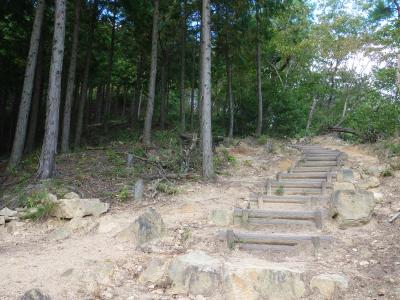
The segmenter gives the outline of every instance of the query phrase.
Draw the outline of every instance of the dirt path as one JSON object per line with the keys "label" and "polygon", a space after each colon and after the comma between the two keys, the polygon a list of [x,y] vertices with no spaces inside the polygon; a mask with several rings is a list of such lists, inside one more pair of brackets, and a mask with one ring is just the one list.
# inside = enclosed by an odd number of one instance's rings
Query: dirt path
{"label": "dirt path", "polygon": [[[70,225],[66,222],[54,220],[43,223],[17,223],[0,231],[0,299],[15,299],[28,289],[38,288],[51,295],[52,299],[177,299],[167,288],[139,285],[136,279],[152,257],[167,258],[195,249],[203,250],[217,257],[238,259],[256,256],[263,259],[271,259],[262,254],[254,254],[243,251],[230,251],[225,244],[216,239],[216,234],[221,228],[209,224],[208,217],[211,209],[243,207],[250,192],[258,188],[257,184],[264,182],[266,177],[273,177],[277,172],[286,170],[298,156],[296,152],[283,146],[274,154],[267,153],[263,147],[243,142],[229,151],[238,161],[214,183],[189,182],[179,187],[181,191],[177,196],[160,197],[154,202],[141,205],[130,203],[111,207],[111,212],[100,218],[86,218],[74,225],[74,233],[65,239],[54,240],[54,231]],[[378,192],[383,194],[372,222],[365,226],[344,231],[338,229],[332,224],[325,229],[335,238],[334,250],[305,256],[275,257],[275,261],[281,261],[315,272],[344,273],[350,280],[350,287],[344,299],[400,299],[400,239],[399,235],[400,223],[388,224],[386,219],[400,205],[398,176],[383,179]],[[119,240],[114,237],[116,230],[125,224],[134,220],[149,204],[157,209],[163,217],[167,227],[166,238],[150,243],[147,247],[136,248],[132,243]],[[313,141],[325,146],[337,148],[349,155],[349,164],[359,171],[380,162],[361,147],[343,144],[335,139],[320,138]],[[178,299],[195,299],[190,296]]]}

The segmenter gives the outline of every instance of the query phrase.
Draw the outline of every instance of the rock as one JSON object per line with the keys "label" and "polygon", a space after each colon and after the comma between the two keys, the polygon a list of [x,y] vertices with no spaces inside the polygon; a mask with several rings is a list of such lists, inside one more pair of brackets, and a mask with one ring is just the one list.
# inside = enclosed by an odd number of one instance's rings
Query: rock
{"label": "rock", "polygon": [[25,294],[18,299],[23,300],[49,300],[51,299],[50,296],[49,296],[38,289],[31,289],[24,293]]}
{"label": "rock", "polygon": [[347,190],[354,191],[355,189],[355,187],[353,183],[349,182],[334,182],[333,186],[333,190],[335,191],[342,190]]}
{"label": "rock", "polygon": [[341,168],[337,173],[337,182],[352,182],[355,178],[353,170],[345,168]]}
{"label": "rock", "polygon": [[311,279],[310,284],[310,288],[313,289],[315,288],[318,289],[319,293],[328,299],[335,299],[339,295],[339,291],[342,292],[348,288],[348,279],[343,276],[335,274],[320,274],[322,275],[315,276]]}
{"label": "rock", "polygon": [[56,202],[55,207],[52,212],[52,215],[59,218],[71,219],[77,217],[82,217],[90,215],[99,216],[104,213],[108,211],[110,204],[101,202],[99,199],[61,199]]}
{"label": "rock", "polygon": [[53,230],[47,237],[49,241],[50,240],[57,241],[66,239],[71,236],[72,232],[70,229],[63,227]]}
{"label": "rock", "polygon": [[172,283],[172,288],[174,292],[196,295],[210,296],[219,290],[219,286],[221,282],[222,266],[221,262],[217,259],[211,257],[202,251],[194,251],[187,254],[176,257],[172,262],[168,270],[168,275]]}
{"label": "rock", "polygon": [[17,211],[9,209],[9,208],[6,207],[0,210],[0,216],[4,216],[7,221],[10,218],[16,217],[18,213]]}
{"label": "rock", "polygon": [[224,209],[215,209],[213,210],[212,210],[209,216],[209,221],[213,224],[217,226],[228,226],[233,223],[233,214],[232,210]]}
{"label": "rock", "polygon": [[47,193],[47,200],[51,202],[56,202],[57,200],[57,196],[51,193]]}
{"label": "rock", "polygon": [[223,286],[228,299],[236,300],[240,300],[244,299],[249,300],[267,299],[272,300],[292,300],[301,298],[306,293],[305,285],[301,278],[303,273],[302,271],[292,268],[286,267],[281,264],[270,263],[262,260],[248,258],[232,263],[225,264]]}
{"label": "rock", "polygon": [[94,230],[99,224],[94,218],[88,217],[84,217],[86,218],[74,218],[69,221],[66,226],[72,231],[75,232],[88,233]]}
{"label": "rock", "polygon": [[364,190],[377,187],[380,185],[380,180],[376,177],[368,177],[358,182],[358,184],[357,184],[360,189],[364,189]]}
{"label": "rock", "polygon": [[134,200],[139,201],[143,200],[144,184],[143,178],[142,180],[141,178],[137,180],[134,185]]}
{"label": "rock", "polygon": [[380,192],[374,191],[373,194],[374,194],[374,198],[378,201],[380,201],[384,198],[384,194]]}
{"label": "rock", "polygon": [[0,226],[1,226],[5,225],[6,221],[4,216],[0,216]]}
{"label": "rock", "polygon": [[148,263],[147,268],[143,271],[138,279],[140,283],[145,284],[151,283],[157,286],[161,286],[166,284],[168,282],[167,273],[168,268],[170,263],[170,260],[163,260],[156,258],[154,259],[153,259]]}
{"label": "rock", "polygon": [[73,192],[70,192],[66,194],[62,197],[65,199],[80,199],[80,197],[77,193]]}
{"label": "rock", "polygon": [[112,215],[108,215],[101,217],[99,220],[99,225],[97,229],[97,233],[104,234],[108,234],[115,235],[128,227],[131,223],[131,221],[127,219],[121,218],[116,217]]}
{"label": "rock", "polygon": [[161,216],[154,208],[148,208],[145,212],[136,219],[130,226],[118,233],[116,237],[121,240],[133,240],[138,245],[140,245],[154,239],[162,236],[165,232],[165,225]]}
{"label": "rock", "polygon": [[15,235],[19,234],[21,232],[18,230],[23,229],[24,225],[24,222],[12,221],[8,223],[7,224],[6,228],[8,233]]}
{"label": "rock", "polygon": [[378,177],[387,167],[383,165],[376,165],[368,167],[365,171],[366,174]]}
{"label": "rock", "polygon": [[366,191],[362,190],[356,191],[344,190],[334,191],[332,198],[332,215],[338,222],[339,228],[344,229],[353,226],[359,226],[368,223],[371,219],[374,208],[376,203],[374,198],[373,193]]}

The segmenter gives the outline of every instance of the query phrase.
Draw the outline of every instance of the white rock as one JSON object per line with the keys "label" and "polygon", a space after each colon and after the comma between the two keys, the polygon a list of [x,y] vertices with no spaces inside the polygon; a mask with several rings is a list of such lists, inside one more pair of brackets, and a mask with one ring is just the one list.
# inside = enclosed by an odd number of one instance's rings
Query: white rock
{"label": "white rock", "polygon": [[285,266],[281,264],[270,263],[262,260],[254,259],[242,259],[237,262],[225,264],[224,271],[224,290],[227,295],[227,299],[238,300],[244,299],[249,300],[267,299],[272,300],[293,300],[301,298],[306,293],[305,284],[301,279],[303,272],[294,268]]}
{"label": "white rock", "polygon": [[213,224],[217,226],[229,226],[233,221],[233,214],[232,210],[224,209],[213,209],[210,214],[209,217],[209,221]]}
{"label": "white rock", "polygon": [[353,226],[359,226],[368,223],[371,219],[374,208],[376,203],[374,198],[373,193],[363,190],[357,191],[344,190],[334,191],[332,198],[332,215],[338,222],[339,228],[344,229]]}
{"label": "white rock", "polygon": [[130,219],[121,218],[111,215],[107,215],[102,217],[99,219],[99,225],[97,229],[97,233],[104,234],[108,234],[115,235],[128,227],[131,223]]}
{"label": "white rock", "polygon": [[312,278],[310,284],[310,288],[312,289],[316,288],[319,292],[321,294],[328,299],[334,299],[338,296],[340,291],[342,292],[348,288],[348,279],[343,276],[335,274],[321,274]]}
{"label": "white rock", "polygon": [[4,216],[7,220],[8,217],[16,217],[18,213],[17,211],[9,209],[9,208],[6,207],[1,210],[0,211],[0,216]]}
{"label": "white rock", "polygon": [[139,282],[143,284],[147,284],[150,283],[157,285],[161,285],[167,281],[167,271],[170,263],[170,259],[164,259],[164,260],[156,258],[151,260],[148,264],[146,269],[142,272],[139,278]]}
{"label": "white rock", "polygon": [[6,221],[4,216],[0,216],[0,226],[6,225],[5,224]]}
{"label": "white rock", "polygon": [[62,228],[58,228],[51,232],[47,237],[50,241],[51,240],[57,241],[66,239],[70,237],[72,233],[73,232],[69,229],[64,227],[60,227]]}
{"label": "white rock", "polygon": [[368,177],[358,182],[357,184],[360,189],[365,189],[365,190],[378,187],[380,184],[380,180],[376,177]]}
{"label": "white rock", "polygon": [[361,261],[358,263],[362,266],[365,266],[369,265],[369,262],[367,261]]}
{"label": "white rock", "polygon": [[383,193],[374,191],[373,194],[374,194],[374,198],[378,201],[381,201],[384,197]]}
{"label": "white rock", "polygon": [[349,182],[334,182],[333,186],[333,190],[335,191],[340,190],[347,190],[354,191],[355,189],[355,187],[353,183]]}
{"label": "white rock", "polygon": [[77,193],[73,192],[70,192],[66,194],[62,197],[65,199],[80,199],[80,197]]}
{"label": "white rock", "polygon": [[125,229],[120,232],[116,235],[116,238],[125,241],[133,240],[137,245],[140,245],[154,239],[159,238],[165,233],[165,225],[161,216],[155,209],[151,208],[147,208],[147,210],[141,215],[130,225]]}
{"label": "white rock", "polygon": [[52,211],[52,215],[59,218],[71,219],[77,217],[82,217],[90,215],[99,216],[104,213],[108,211],[110,204],[101,202],[99,199],[59,199],[56,203],[54,210]]}
{"label": "white rock", "polygon": [[216,293],[221,282],[222,264],[218,259],[213,258],[201,251],[194,251],[187,254],[176,257],[172,262],[168,270],[168,275],[172,283],[172,288],[175,293],[189,293],[196,295],[210,296]]}

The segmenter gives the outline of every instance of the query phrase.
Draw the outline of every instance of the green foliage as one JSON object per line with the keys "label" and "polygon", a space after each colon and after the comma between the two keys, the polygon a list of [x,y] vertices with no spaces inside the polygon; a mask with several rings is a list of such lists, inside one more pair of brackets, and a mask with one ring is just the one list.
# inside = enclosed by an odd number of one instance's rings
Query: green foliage
{"label": "green foliage", "polygon": [[124,202],[128,200],[131,196],[131,192],[129,191],[129,187],[125,185],[119,192],[117,195],[117,197],[120,201]]}
{"label": "green foliage", "polygon": [[157,183],[156,190],[159,192],[170,195],[174,195],[180,192],[179,188],[175,186],[175,185],[170,182],[167,181],[163,182],[164,181]]}
{"label": "green foliage", "polygon": [[24,195],[19,198],[19,206],[26,206],[27,210],[22,214],[22,219],[30,219],[36,221],[45,219],[49,217],[51,213],[54,208],[55,204],[49,197],[47,190],[39,190],[35,191],[28,195]]}
{"label": "green foliage", "polygon": [[283,186],[279,186],[275,191],[275,195],[280,196],[284,194],[284,190]]}
{"label": "green foliage", "polygon": [[388,177],[393,176],[393,172],[389,169],[384,169],[386,170],[382,171],[380,175],[383,177]]}

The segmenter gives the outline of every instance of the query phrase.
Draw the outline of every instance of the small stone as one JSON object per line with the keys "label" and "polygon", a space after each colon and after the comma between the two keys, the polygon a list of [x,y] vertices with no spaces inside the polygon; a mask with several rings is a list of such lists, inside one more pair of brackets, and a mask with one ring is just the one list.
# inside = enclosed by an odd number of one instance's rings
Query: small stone
{"label": "small stone", "polygon": [[156,258],[157,259],[152,259],[148,264],[146,269],[142,273],[139,278],[139,282],[143,284],[149,283],[157,285],[161,285],[167,281],[167,272],[169,265],[170,261],[168,260],[163,260]]}
{"label": "small stone", "polygon": [[382,290],[382,289],[378,291],[378,296],[384,296],[385,294],[385,290]]}
{"label": "small stone", "polygon": [[335,182],[333,185],[333,189],[334,191],[343,190],[349,190],[354,191],[355,189],[355,187],[353,183],[349,182]]}
{"label": "small stone", "polygon": [[365,190],[378,187],[380,184],[380,180],[376,177],[369,177],[367,178],[362,180],[357,183],[359,184],[357,184],[360,189],[364,189]]}
{"label": "small stone", "polygon": [[5,218],[4,216],[0,216],[0,226],[1,226],[5,225],[5,221],[6,223]]}
{"label": "small stone", "polygon": [[52,215],[59,218],[71,219],[77,217],[82,217],[90,215],[99,216],[104,213],[108,211],[110,204],[101,202],[99,199],[73,199],[61,199],[56,202],[56,205],[52,212]]}
{"label": "small stone", "polygon": [[229,226],[233,221],[233,214],[232,210],[224,209],[215,209],[213,210],[212,210],[209,216],[209,221],[213,224],[217,226]]}
{"label": "small stone", "polygon": [[68,192],[70,193],[65,194],[63,198],[66,199],[80,199],[80,197],[77,193],[73,192]]}
{"label": "small stone", "polygon": [[369,265],[369,262],[367,261],[361,261],[359,262],[360,266],[365,266]]}
{"label": "small stone", "polygon": [[24,293],[25,294],[18,299],[21,300],[49,300],[51,299],[50,296],[49,296],[38,289],[31,289]]}

